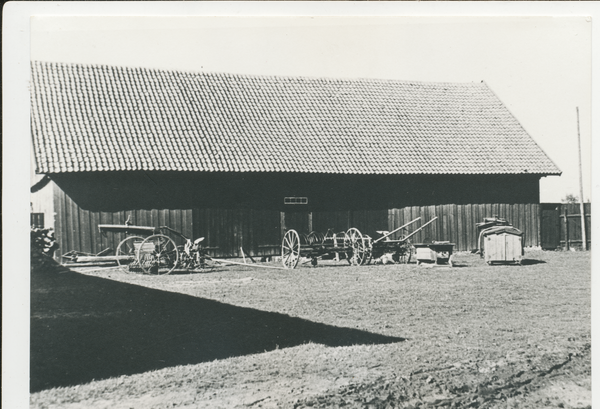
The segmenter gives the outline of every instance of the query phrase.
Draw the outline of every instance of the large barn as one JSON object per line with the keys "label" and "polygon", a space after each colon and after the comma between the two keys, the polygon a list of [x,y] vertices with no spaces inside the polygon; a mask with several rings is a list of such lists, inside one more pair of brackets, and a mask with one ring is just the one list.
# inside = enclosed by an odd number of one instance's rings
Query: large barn
{"label": "large barn", "polygon": [[292,228],[302,231],[339,231],[354,227],[373,236],[376,230],[391,229],[420,216],[424,222],[437,215],[438,219],[413,239],[417,241],[446,240],[456,243],[458,251],[477,248],[476,225],[483,217],[502,216],[525,232],[525,245],[538,246],[540,238],[539,178],[561,172],[485,83],[431,83],[388,80],[285,77],[170,71],[110,66],[33,62],[31,68],[31,127],[36,173],[46,175],[51,182],[32,196],[32,208],[45,215],[46,227],[53,227],[62,252],[76,250],[95,254],[108,247],[115,248],[121,237],[100,235],[97,224],[123,224],[128,217],[135,225],[168,225],[191,237],[205,236],[215,255],[236,256],[240,254],[265,255],[278,253],[283,231]]}

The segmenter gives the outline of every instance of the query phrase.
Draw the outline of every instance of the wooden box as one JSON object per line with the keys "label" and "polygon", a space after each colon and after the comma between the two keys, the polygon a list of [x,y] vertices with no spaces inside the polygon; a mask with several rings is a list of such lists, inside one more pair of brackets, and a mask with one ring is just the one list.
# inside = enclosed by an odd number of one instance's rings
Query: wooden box
{"label": "wooden box", "polygon": [[493,232],[489,234],[484,234],[483,244],[484,248],[484,258],[487,263],[491,264],[496,262],[501,263],[505,263],[514,262],[520,264],[523,257],[523,240],[522,233],[516,229],[512,228]]}
{"label": "wooden box", "polygon": [[436,261],[437,259],[437,253],[428,247],[416,247],[416,257],[417,261],[421,262],[424,261]]}

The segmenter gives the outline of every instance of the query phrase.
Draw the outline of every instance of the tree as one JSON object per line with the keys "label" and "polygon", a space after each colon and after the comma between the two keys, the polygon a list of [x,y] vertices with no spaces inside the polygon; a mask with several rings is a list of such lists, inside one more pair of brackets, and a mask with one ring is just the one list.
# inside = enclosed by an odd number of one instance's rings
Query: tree
{"label": "tree", "polygon": [[572,194],[568,194],[562,199],[562,203],[579,203],[579,197]]}

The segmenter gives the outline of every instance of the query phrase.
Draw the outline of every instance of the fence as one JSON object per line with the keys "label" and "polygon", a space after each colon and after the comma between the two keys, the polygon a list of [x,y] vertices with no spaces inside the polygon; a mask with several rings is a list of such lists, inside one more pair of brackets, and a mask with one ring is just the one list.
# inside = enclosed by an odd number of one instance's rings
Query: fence
{"label": "fence", "polygon": [[[582,248],[583,242],[581,224],[581,219],[580,204],[545,203],[541,205],[542,221],[541,228],[542,232],[541,243],[542,248],[547,249],[554,249],[561,248],[565,249],[578,248]],[[591,245],[591,203],[584,203],[585,225],[587,248],[589,249]]]}

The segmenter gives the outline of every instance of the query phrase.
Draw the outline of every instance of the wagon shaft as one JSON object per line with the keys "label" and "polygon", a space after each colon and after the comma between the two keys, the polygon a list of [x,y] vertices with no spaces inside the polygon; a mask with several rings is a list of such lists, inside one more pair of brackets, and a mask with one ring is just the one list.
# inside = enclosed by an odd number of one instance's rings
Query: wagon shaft
{"label": "wagon shaft", "polygon": [[395,229],[391,232],[387,232],[381,237],[376,240],[367,243],[371,257],[377,259],[386,254],[391,254],[394,261],[406,264],[406,263],[410,262],[411,257],[414,250],[409,238],[413,236],[427,226],[435,221],[438,217],[435,217],[408,235],[396,240],[388,240],[387,238],[391,236],[394,233],[419,220],[420,220],[420,217]]}
{"label": "wagon shaft", "polygon": [[397,228],[390,232],[388,232],[381,237],[374,241],[374,243],[377,243],[384,240],[385,239],[390,236],[404,228],[412,224],[421,219],[421,217],[419,217]]}

